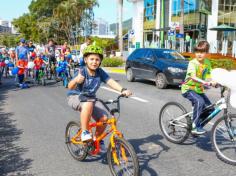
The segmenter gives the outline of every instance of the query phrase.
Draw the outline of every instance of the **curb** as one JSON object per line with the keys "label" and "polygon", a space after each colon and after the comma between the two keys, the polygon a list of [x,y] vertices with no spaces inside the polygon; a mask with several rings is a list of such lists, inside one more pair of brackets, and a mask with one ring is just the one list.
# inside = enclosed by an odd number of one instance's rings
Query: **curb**
{"label": "curb", "polygon": [[125,68],[121,67],[102,67],[104,70],[110,73],[124,74],[126,73],[125,70]]}

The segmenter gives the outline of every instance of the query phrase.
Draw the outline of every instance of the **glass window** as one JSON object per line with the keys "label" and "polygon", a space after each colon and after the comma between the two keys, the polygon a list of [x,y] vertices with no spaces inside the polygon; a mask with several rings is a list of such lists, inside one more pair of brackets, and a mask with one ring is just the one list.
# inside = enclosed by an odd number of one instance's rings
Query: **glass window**
{"label": "glass window", "polygon": [[159,58],[169,59],[178,60],[186,60],[186,58],[184,58],[181,54],[176,51],[170,50],[155,50],[155,53],[158,59]]}
{"label": "glass window", "polygon": [[144,21],[151,21],[156,19],[156,0],[145,0],[144,3]]}

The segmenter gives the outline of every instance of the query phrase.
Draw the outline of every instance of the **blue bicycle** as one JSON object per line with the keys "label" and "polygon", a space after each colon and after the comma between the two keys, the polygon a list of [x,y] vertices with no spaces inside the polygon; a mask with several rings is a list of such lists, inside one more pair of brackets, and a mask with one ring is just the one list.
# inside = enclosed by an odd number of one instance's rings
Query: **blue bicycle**
{"label": "blue bicycle", "polygon": [[[236,165],[236,114],[231,114],[228,109],[229,105],[230,90],[223,86],[219,86],[221,87],[221,99],[215,103],[207,107],[203,110],[203,114],[210,110],[214,109],[215,110],[206,117],[201,116],[200,123],[201,127],[203,127],[215,117],[223,110],[223,116],[214,122],[214,124],[211,130],[211,139],[213,148],[216,153],[217,157],[224,162],[232,165]],[[184,142],[188,138],[191,133],[192,127],[192,119],[193,111],[188,112],[182,105],[176,102],[169,102],[163,106],[160,112],[159,117],[159,124],[162,132],[165,138],[169,141],[173,143],[180,144]]]}

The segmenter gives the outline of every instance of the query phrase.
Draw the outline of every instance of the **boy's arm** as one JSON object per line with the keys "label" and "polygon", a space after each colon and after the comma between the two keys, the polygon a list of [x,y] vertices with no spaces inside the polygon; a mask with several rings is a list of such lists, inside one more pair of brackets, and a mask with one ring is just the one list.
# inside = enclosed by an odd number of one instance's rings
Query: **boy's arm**
{"label": "boy's arm", "polygon": [[110,78],[110,80],[109,78],[107,82],[106,82],[109,86],[115,90],[116,90],[120,92],[126,96],[128,96],[132,95],[132,93],[129,89],[128,91],[127,89],[122,87],[119,83],[114,80]]}
{"label": "boy's arm", "polygon": [[68,85],[68,89],[72,90],[76,89],[77,85],[78,84],[82,84],[84,81],[85,78],[82,74],[80,69],[78,73],[78,74],[75,78],[70,81]]}
{"label": "boy's arm", "polygon": [[122,88],[122,87],[119,83],[114,80],[110,78],[106,83],[113,89],[118,91],[121,92]]}

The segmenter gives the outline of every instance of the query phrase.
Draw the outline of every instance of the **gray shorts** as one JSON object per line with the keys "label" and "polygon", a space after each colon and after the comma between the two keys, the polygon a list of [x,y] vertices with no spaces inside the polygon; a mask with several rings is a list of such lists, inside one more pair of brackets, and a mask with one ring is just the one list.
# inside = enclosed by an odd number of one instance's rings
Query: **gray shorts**
{"label": "gray shorts", "polygon": [[[95,121],[97,121],[101,118],[105,116],[109,117],[108,116],[109,112],[107,111],[101,102],[97,101],[97,103],[96,101],[93,109],[92,116]],[[81,102],[79,99],[79,95],[70,95],[70,97],[69,95],[67,99],[68,101],[68,105],[74,109],[74,110],[79,111],[80,111],[83,106],[83,103],[85,102]]]}

